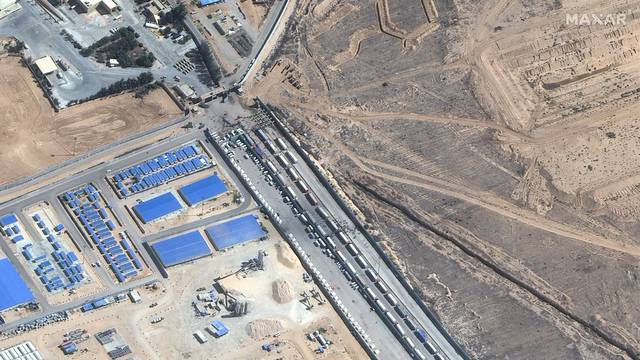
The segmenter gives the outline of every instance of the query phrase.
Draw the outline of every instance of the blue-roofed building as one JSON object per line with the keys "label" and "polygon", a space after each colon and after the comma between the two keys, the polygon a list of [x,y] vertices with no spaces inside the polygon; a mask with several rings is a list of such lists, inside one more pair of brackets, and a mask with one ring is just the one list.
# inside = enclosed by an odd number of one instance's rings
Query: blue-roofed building
{"label": "blue-roofed building", "polygon": [[199,231],[194,231],[156,242],[151,246],[164,266],[168,267],[197,259],[211,254],[212,253],[205,240]]}
{"label": "blue-roofed building", "polygon": [[224,2],[224,0],[200,0],[200,6],[203,7],[209,5],[216,4]]}
{"label": "blue-roofed building", "polygon": [[150,199],[133,206],[133,209],[137,216],[145,223],[153,221],[176,212],[182,209],[182,206],[175,196],[171,193],[166,193]]}
{"label": "blue-roofed building", "polygon": [[208,236],[217,250],[223,250],[233,246],[239,244],[259,239],[265,236],[266,233],[258,221],[257,217],[253,215],[246,215],[241,217],[218,224],[207,227],[205,231]]}
{"label": "blue-roofed building", "polygon": [[223,336],[229,333],[229,329],[219,320],[214,320],[211,324],[211,325],[215,331],[216,336],[219,337]]}
{"label": "blue-roofed building", "polygon": [[8,214],[0,218],[0,226],[4,227],[3,228],[13,224],[17,223],[18,220],[15,214]]}
{"label": "blue-roofed building", "polygon": [[32,293],[11,262],[6,258],[0,260],[0,312],[33,301],[34,297]]}
{"label": "blue-roofed building", "polygon": [[223,181],[216,175],[212,175],[194,182],[179,189],[178,192],[188,206],[193,206],[197,204],[217,197],[222,194],[226,193],[228,190]]}

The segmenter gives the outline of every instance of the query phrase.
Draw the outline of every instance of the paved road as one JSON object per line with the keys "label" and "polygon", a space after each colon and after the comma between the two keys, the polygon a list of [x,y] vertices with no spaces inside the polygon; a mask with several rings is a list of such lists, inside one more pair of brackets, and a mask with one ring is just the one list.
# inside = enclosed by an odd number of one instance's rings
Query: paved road
{"label": "paved road", "polygon": [[243,82],[247,80],[245,76],[252,68],[256,63],[256,59],[258,59],[263,51],[266,51],[266,55],[270,52],[270,48],[267,46],[272,34],[282,21],[286,21],[282,15],[290,2],[289,0],[276,0],[270,10],[264,23],[263,28],[254,43],[251,55],[248,57],[248,61],[241,65],[236,73],[227,80],[230,84]]}
{"label": "paved road", "polygon": [[[294,167],[330,214],[333,221],[342,227],[366,261],[367,267],[375,269],[382,281],[396,297],[407,316],[412,322],[427,331],[430,345],[437,349],[442,358],[462,359],[453,346],[411,296],[393,273],[382,260],[379,255],[362,233],[356,230],[355,226],[306,163],[300,161],[292,166]],[[246,172],[268,202],[280,215],[283,226],[295,236],[321,272],[326,275],[328,281],[332,284],[344,283],[344,276],[336,278],[332,272],[333,266],[311,240],[307,240],[303,225],[298,217],[294,216],[289,205],[283,204],[281,194],[274,188],[268,185],[253,162],[244,158],[240,149],[235,149],[237,161]],[[286,173],[284,168],[273,156],[269,156],[271,161],[286,179],[286,183],[297,193],[298,203],[316,223],[320,223],[326,231],[331,232],[326,222],[319,217],[314,208],[306,199]],[[384,298],[382,292],[363,274],[362,278],[368,287],[373,291],[375,298],[380,299],[397,319],[402,318],[394,309],[394,305]],[[403,332],[426,358],[432,358],[426,346],[422,346],[419,340],[407,325],[400,320],[399,324]],[[363,266],[358,266],[355,260],[332,233],[338,249],[360,273]],[[385,349],[390,346],[383,340],[388,338],[388,334],[376,332]],[[401,333],[394,331],[395,335],[411,351],[411,344],[401,338]],[[387,354],[380,357],[386,358],[392,354],[398,354],[392,349],[386,349]],[[278,136],[277,130],[273,129],[272,135]],[[289,149],[293,150],[292,145],[288,144]],[[261,143],[254,135],[256,142]],[[368,326],[363,326],[367,329],[373,329]],[[300,159],[300,153],[296,156]]]}
{"label": "paved road", "polygon": [[[35,2],[32,0],[21,2],[23,8],[0,20],[0,34],[4,35],[13,36],[25,42],[29,48],[26,54],[34,59],[48,55],[55,59],[62,58],[71,66],[69,71],[59,73],[63,76],[62,84],[53,87],[52,91],[54,96],[59,99],[62,105],[73,100],[82,99],[123,78],[137,77],[142,72],[149,71],[153,73],[157,79],[164,77],[168,79],[178,76],[189,82],[199,92],[207,91],[208,87],[199,81],[198,75],[195,71],[186,75],[173,68],[174,64],[183,57],[185,53],[193,43],[188,43],[183,46],[178,46],[165,39],[158,39],[148,29],[144,28],[144,22],[137,17],[133,16],[133,5],[126,4],[123,15],[126,20],[124,24],[132,26],[141,37],[141,42],[155,54],[158,60],[154,68],[108,68],[103,64],[99,64],[89,58],[81,56],[70,42],[64,39],[60,32],[68,26],[78,27],[78,23],[83,20],[67,18],[64,22],[58,23]],[[103,28],[104,36],[109,34],[107,28]],[[83,31],[90,31],[92,26],[88,25]]]}
{"label": "paved road", "polygon": [[[306,226],[292,211],[290,204],[284,203],[283,198],[277,188],[267,183],[261,169],[250,159],[246,159],[244,151],[239,148],[233,150],[235,159],[264,198],[279,215],[282,221],[280,225],[286,233],[290,233],[295,237],[321,273],[330,284],[346,306],[353,317],[367,332],[372,341],[380,352],[379,357],[383,359],[407,358],[410,354],[403,349],[402,339],[396,342],[394,333],[381,317],[376,314],[363,295],[355,289],[354,283],[347,279],[340,267],[333,258],[327,256],[327,251],[320,248],[310,239],[305,231]],[[295,166],[305,178],[309,178],[309,186],[318,194],[326,191],[304,163],[300,162]],[[390,287],[392,292],[399,296],[406,296],[408,300],[400,297],[402,302],[410,303],[412,299],[408,295],[401,292],[401,286],[387,280],[388,275],[382,270],[380,275]],[[298,202],[317,223],[323,222],[315,212],[313,207],[305,199],[302,194],[298,193]],[[327,192],[321,199],[322,203],[330,204],[329,208],[331,213],[339,217],[342,212],[337,206],[330,206],[334,201]],[[368,287],[377,294],[377,298],[385,301],[382,295],[368,278],[358,269],[361,279],[368,283]],[[410,330],[402,325],[413,343],[421,347],[420,343]],[[366,258],[374,261],[379,258],[377,254],[366,253]],[[350,236],[355,235],[355,226],[347,226]],[[338,245],[338,249],[348,257],[349,254],[342,245]],[[276,165],[281,175],[286,176],[283,166]],[[387,266],[377,261],[375,268],[382,269]],[[347,224],[348,220],[344,214],[339,223]],[[417,306],[409,308],[410,312],[421,311]],[[426,316],[418,319],[417,323],[422,324]],[[296,188],[289,178],[286,184]],[[425,348],[418,349],[423,355],[427,353]],[[349,259],[353,266],[359,267],[353,259]],[[387,304],[388,308],[393,312],[393,305]],[[276,164],[276,160],[272,156],[271,161]],[[399,319],[398,315],[394,313],[395,318]]]}

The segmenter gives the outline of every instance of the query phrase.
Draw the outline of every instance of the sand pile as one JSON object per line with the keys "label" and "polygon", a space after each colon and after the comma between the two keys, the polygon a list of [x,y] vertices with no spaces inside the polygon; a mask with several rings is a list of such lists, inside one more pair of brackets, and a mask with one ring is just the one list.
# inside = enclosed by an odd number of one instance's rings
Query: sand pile
{"label": "sand pile", "polygon": [[275,301],[281,304],[287,303],[294,299],[294,291],[293,287],[289,281],[283,279],[279,279],[272,283],[272,294]]}
{"label": "sand pile", "polygon": [[296,261],[296,256],[288,245],[284,243],[276,243],[278,261],[285,266],[291,268],[295,267]]}
{"label": "sand pile", "polygon": [[268,336],[272,336],[277,333],[281,332],[283,328],[282,322],[278,320],[268,319],[261,319],[250,322],[247,326],[247,331],[248,335],[257,340],[264,338]]}

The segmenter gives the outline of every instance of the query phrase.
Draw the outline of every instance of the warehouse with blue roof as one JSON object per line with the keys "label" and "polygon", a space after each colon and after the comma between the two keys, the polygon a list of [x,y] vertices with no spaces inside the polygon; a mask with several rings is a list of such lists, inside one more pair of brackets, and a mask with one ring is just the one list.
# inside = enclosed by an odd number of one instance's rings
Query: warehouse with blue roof
{"label": "warehouse with blue roof", "polygon": [[151,246],[160,259],[164,267],[168,267],[197,259],[206,256],[211,255],[212,253],[205,240],[199,231],[193,231],[188,233],[183,234],[170,238],[159,241],[151,245]]}
{"label": "warehouse with blue roof", "polygon": [[227,192],[228,190],[224,182],[220,179],[218,175],[212,175],[194,182],[179,189],[178,192],[179,194],[188,206],[193,206],[202,202],[213,199]]}
{"label": "warehouse with blue roof", "polygon": [[11,262],[6,258],[0,260],[0,311],[4,311],[26,303],[32,302],[34,300],[34,296]]}
{"label": "warehouse with blue roof", "polygon": [[205,229],[206,234],[212,242],[215,248],[220,251],[231,247],[235,245],[259,239],[265,236],[266,233],[259,222],[256,216],[250,214],[218,224],[210,226]]}
{"label": "warehouse with blue roof", "polygon": [[145,224],[176,212],[182,209],[182,206],[178,200],[171,192],[163,194],[142,202],[134,206],[133,205],[133,210],[136,214]]}

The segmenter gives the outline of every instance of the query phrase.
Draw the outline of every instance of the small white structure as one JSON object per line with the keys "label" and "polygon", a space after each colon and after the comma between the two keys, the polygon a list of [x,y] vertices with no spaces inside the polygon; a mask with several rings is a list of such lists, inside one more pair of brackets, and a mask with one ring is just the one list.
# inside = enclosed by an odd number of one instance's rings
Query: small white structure
{"label": "small white structure", "polygon": [[112,0],[102,0],[100,3],[100,4],[104,10],[106,10],[110,13],[116,10],[117,8],[117,4]]}
{"label": "small white structure", "polygon": [[35,64],[38,69],[43,75],[47,75],[52,73],[56,71],[57,70],[57,66],[53,60],[50,56],[46,56],[35,60]]}
{"label": "small white structure", "polygon": [[136,290],[132,290],[129,292],[129,296],[132,302],[134,303],[138,303],[141,301],[141,297],[138,291]]}
{"label": "small white structure", "polygon": [[0,0],[0,19],[10,14],[11,13],[21,9],[21,5],[20,4],[19,5],[17,0]]}
{"label": "small white structure", "polygon": [[194,333],[194,337],[202,344],[207,342],[208,340],[206,336],[199,330]]}

